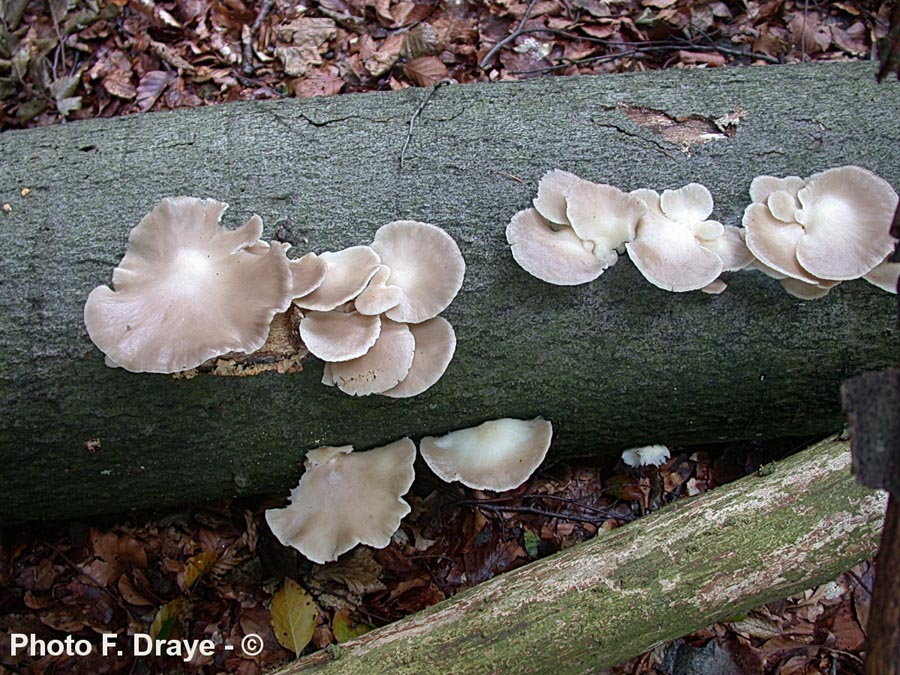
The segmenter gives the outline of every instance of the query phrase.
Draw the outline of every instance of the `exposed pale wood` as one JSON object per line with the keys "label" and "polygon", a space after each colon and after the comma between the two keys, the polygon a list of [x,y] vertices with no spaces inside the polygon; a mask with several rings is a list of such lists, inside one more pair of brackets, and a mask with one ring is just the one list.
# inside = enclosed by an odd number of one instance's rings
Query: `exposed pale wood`
{"label": "exposed pale wood", "polygon": [[279,670],[278,675],[314,672],[324,675],[439,674],[571,675],[593,673],[624,661],[660,643],[830,580],[876,551],[886,500],[883,494],[866,490],[851,477],[848,444],[831,438],[771,468],[769,475],[753,475],[690,500],[680,501],[652,515],[556,555],[495,578],[442,603],[341,646],[337,652],[319,652]]}
{"label": "exposed pale wood", "polygon": [[[784,294],[776,282],[756,274],[735,275],[723,296],[666,293],[648,285],[626,259],[590,285],[564,289],[543,284],[514,265],[503,231],[512,213],[530,204],[540,175],[554,166],[625,188],[673,188],[693,180],[708,184],[718,202],[714,216],[727,223],[739,223],[751,178],[760,173],[806,175],[833,165],[860,163],[896,184],[900,181],[900,83],[875,84],[873,64],[826,65],[654,73],[439,88],[418,116],[402,170],[399,161],[411,118],[428,92],[421,90],[298,101],[260,102],[78,123],[0,135],[0,200],[10,206],[0,217],[0,521],[71,516],[289,488],[297,480],[305,450],[323,444],[379,445],[408,434],[428,436],[502,416],[550,418],[558,431],[550,457],[609,453],[643,442],[696,443],[770,435],[800,435],[837,429],[841,422],[837,385],[849,375],[893,363],[896,337],[892,298],[863,282],[843,284],[824,300],[803,303]],[[132,227],[160,198],[184,193],[221,199],[233,204],[225,219],[233,226],[258,211],[270,234],[285,233],[297,251],[334,249],[369,241],[378,226],[396,218],[413,218],[440,224],[457,239],[469,266],[462,292],[446,314],[460,338],[456,357],[439,385],[414,400],[354,399],[319,384],[323,365],[312,361],[301,373],[237,378],[136,375],[107,368],[82,327],[82,305],[91,288],[109,281]],[[716,131],[728,119],[729,136]]]}

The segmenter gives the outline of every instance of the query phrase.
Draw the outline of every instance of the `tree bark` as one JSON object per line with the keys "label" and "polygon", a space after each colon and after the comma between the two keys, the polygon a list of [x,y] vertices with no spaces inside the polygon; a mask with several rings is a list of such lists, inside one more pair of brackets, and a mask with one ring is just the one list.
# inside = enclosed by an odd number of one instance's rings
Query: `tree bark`
{"label": "tree bark", "polygon": [[[289,488],[297,480],[305,450],[321,445],[351,443],[363,450],[401,437],[439,434],[501,416],[552,419],[556,432],[550,458],[613,453],[643,442],[678,444],[815,433],[837,429],[841,422],[838,387],[842,379],[895,361],[894,299],[862,281],[842,284],[823,300],[803,303],[785,294],[776,282],[757,273],[735,273],[725,294],[668,293],[649,285],[625,258],[593,284],[555,288],[529,276],[513,262],[503,233],[510,216],[531,203],[540,175],[554,167],[627,189],[673,188],[695,180],[709,186],[716,200],[715,217],[728,224],[739,224],[752,178],[758,174],[807,175],[834,165],[860,163],[896,185],[900,179],[900,83],[875,84],[871,63],[652,73],[439,88],[418,116],[401,166],[410,121],[428,92],[420,90],[318,99],[256,102],[71,124],[0,135],[0,197],[10,208],[0,215],[0,471],[0,521],[66,517]],[[368,243],[378,226],[402,217],[443,226],[458,242],[469,266],[462,292],[445,314],[458,331],[458,352],[441,382],[416,399],[352,398],[320,384],[323,364],[310,360],[300,373],[240,377],[135,375],[106,367],[82,325],[82,305],[93,286],[109,282],[133,226],[160,198],[180,194],[214,197],[232,204],[225,221],[232,226],[259,212],[267,230],[294,243],[297,254]]]}
{"label": "tree bark", "polygon": [[490,580],[426,610],[341,645],[337,652],[319,652],[282,668],[276,675],[293,675],[310,671],[325,675],[447,673],[525,675],[551,673],[569,675],[592,673],[618,664],[661,643],[835,578],[876,551],[886,503],[885,494],[866,490],[851,476],[848,444],[832,438],[775,465],[767,475],[753,475],[690,500],[679,501],[650,516],[552,556]]}

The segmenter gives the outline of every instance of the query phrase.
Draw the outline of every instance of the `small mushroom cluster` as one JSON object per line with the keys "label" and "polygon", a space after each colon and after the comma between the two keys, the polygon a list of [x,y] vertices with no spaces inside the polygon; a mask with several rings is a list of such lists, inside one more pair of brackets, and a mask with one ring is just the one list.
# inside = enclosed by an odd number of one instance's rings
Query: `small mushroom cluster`
{"label": "small mushroom cluster", "polygon": [[896,292],[900,264],[887,261],[894,248],[895,240],[890,234],[890,226],[899,198],[889,183],[867,170],[856,166],[844,166],[823,171],[805,179],[795,176],[783,178],[760,176],[753,180],[750,188],[751,204],[746,208],[743,218],[747,246],[755,257],[754,267],[779,280],[787,292],[804,299],[821,298],[842,281],[862,278],[889,292]]}
{"label": "small mushroom cluster", "polygon": [[752,259],[743,242],[739,230],[708,219],[713,209],[713,200],[707,188],[695,182],[676,190],[666,190],[661,194],[653,190],[641,189],[628,194],[610,185],[594,183],[562,170],[551,170],[540,180],[534,207],[515,213],[505,232],[516,261],[527,271],[538,278],[557,285],[576,285],[594,280],[626,252],[648,281],[663,289],[678,292],[701,289],[713,293],[721,292],[726,287],[719,277],[723,271],[732,271],[749,265]]}
{"label": "small mushroom cluster", "polygon": [[623,462],[630,467],[649,466],[659,466],[666,462],[670,457],[670,451],[668,447],[664,445],[652,445],[628,449],[623,452],[621,457]]}
{"label": "small mushroom cluster", "polygon": [[[403,498],[414,481],[415,444],[410,438],[404,438],[385,446],[364,452],[354,452],[352,446],[321,447],[306,453],[305,471],[285,508],[266,510],[266,519],[272,531],[283,545],[294,547],[310,560],[320,564],[334,560],[360,543],[379,548],[386,547],[411,508]],[[455,431],[438,438],[428,437],[421,440],[421,454],[437,476],[448,482],[456,480],[476,489],[503,491],[520,486],[544,460],[552,438],[551,422],[538,418],[530,421],[511,419],[491,420],[477,427]]]}
{"label": "small mushroom cluster", "polygon": [[395,221],[380,227],[371,243],[292,262],[296,277],[305,279],[295,292],[294,302],[304,313],[299,325],[301,339],[311,353],[326,362],[323,383],[352,395],[380,394],[396,398],[416,396],[431,387],[444,373],[454,354],[456,342],[455,334],[449,321],[437,315],[449,306],[461,287],[465,270],[464,260],[453,238],[437,226],[414,221]]}
{"label": "small mushroom cluster", "polygon": [[131,232],[127,251],[112,275],[113,287],[99,286],[90,293],[83,312],[89,337],[106,356],[106,364],[137,372],[172,373],[193,369],[210,359],[232,353],[250,354],[260,349],[266,341],[273,318],[295,304],[303,313],[298,331],[309,352],[327,361],[324,382],[353,395],[379,393],[393,397],[412,397],[431,387],[443,374],[454,354],[456,339],[450,323],[437,315],[448,306],[462,286],[465,264],[454,239],[437,226],[413,221],[396,221],[379,228],[371,245],[287,259],[288,244],[262,241],[262,220],[254,214],[240,229],[228,230],[219,222],[228,205],[211,199],[179,197],[163,199]]}
{"label": "small mushroom cluster", "polygon": [[861,167],[848,166],[825,170],[808,178],[759,176],[751,183],[751,203],[745,211],[741,228],[710,219],[714,204],[709,189],[695,182],[676,190],[637,189],[627,194],[611,186],[592,183],[565,171],[551,170],[541,179],[533,207],[514,214],[505,231],[515,260],[533,276],[556,285],[575,285],[594,280],[625,251],[636,267],[654,286],[674,292],[697,290],[718,294],[726,289],[721,273],[757,269],[780,280],[786,291],[805,300],[821,297],[841,281],[862,278],[889,292],[896,292],[900,264],[887,262],[895,242],[888,231],[899,197],[887,182]]}

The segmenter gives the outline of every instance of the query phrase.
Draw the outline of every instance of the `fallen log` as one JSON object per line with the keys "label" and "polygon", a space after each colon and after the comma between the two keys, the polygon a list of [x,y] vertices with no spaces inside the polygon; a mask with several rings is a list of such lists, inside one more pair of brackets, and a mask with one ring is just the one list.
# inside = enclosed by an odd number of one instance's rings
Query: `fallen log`
{"label": "fallen log", "polygon": [[[324,444],[372,447],[406,435],[434,435],[501,416],[551,419],[557,431],[550,458],[621,452],[622,447],[651,442],[678,444],[827,432],[840,427],[839,383],[848,376],[893,363],[896,337],[892,297],[862,282],[844,283],[823,300],[801,303],[758,272],[734,274],[724,295],[670,294],[647,284],[626,258],[588,286],[553,287],[528,276],[512,260],[503,232],[511,215],[531,202],[540,175],[554,166],[627,189],[676,187],[694,180],[708,185],[716,199],[715,218],[739,224],[751,179],[760,173],[806,175],[836,164],[859,163],[897,185],[900,180],[900,83],[875,84],[871,64],[835,64],[537,80],[525,83],[440,87],[424,104],[427,91],[246,103],[10,132],[0,135],[0,199],[9,206],[0,215],[0,473],[0,521],[58,518],[285,489],[296,482],[305,450]],[[233,227],[259,212],[271,234],[292,242],[297,252],[333,250],[369,241],[379,225],[402,217],[441,225],[457,240],[469,266],[462,292],[444,315],[454,324],[459,342],[455,358],[440,383],[416,399],[353,398],[321,385],[322,363],[297,356],[288,375],[269,372],[243,377],[136,375],[106,367],[84,331],[81,308],[91,288],[106,282],[124,251],[129,230],[160,198],[181,194],[213,197],[232,204],[224,220]]]}
{"label": "fallen log", "polygon": [[437,605],[328,651],[318,652],[282,668],[275,675],[314,672],[323,675],[446,673],[527,675],[549,673],[568,675],[592,673],[621,663],[661,643],[833,579],[876,551],[886,502],[884,493],[866,490],[851,475],[848,443],[831,438],[769,468],[768,475],[753,475],[690,500],[679,501],[650,516],[552,556],[490,580]]}

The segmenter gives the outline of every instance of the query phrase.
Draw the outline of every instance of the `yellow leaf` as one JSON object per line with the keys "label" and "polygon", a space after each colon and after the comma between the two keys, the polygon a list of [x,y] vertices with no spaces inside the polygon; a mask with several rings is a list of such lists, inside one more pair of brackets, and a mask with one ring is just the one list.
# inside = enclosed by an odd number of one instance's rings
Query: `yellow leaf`
{"label": "yellow leaf", "polygon": [[158,639],[163,640],[169,639],[173,631],[179,613],[185,608],[186,604],[184,598],[176,598],[162,606],[157,612],[149,629],[149,634],[154,640]]}
{"label": "yellow leaf", "polygon": [[299,655],[311,640],[316,626],[316,621],[318,614],[318,608],[311,596],[296,582],[288,578],[281,589],[273,596],[271,612],[272,616],[272,623],[277,641],[285,648]]}
{"label": "yellow leaf", "polygon": [[193,556],[187,560],[184,573],[184,585],[185,589],[190,589],[203,574],[210,570],[219,555],[214,552],[203,552]]}
{"label": "yellow leaf", "polygon": [[342,609],[335,612],[332,625],[332,631],[335,638],[338,643],[343,643],[360,636],[374,629],[374,627],[368,624],[361,622],[357,622],[350,618],[350,610]]}

